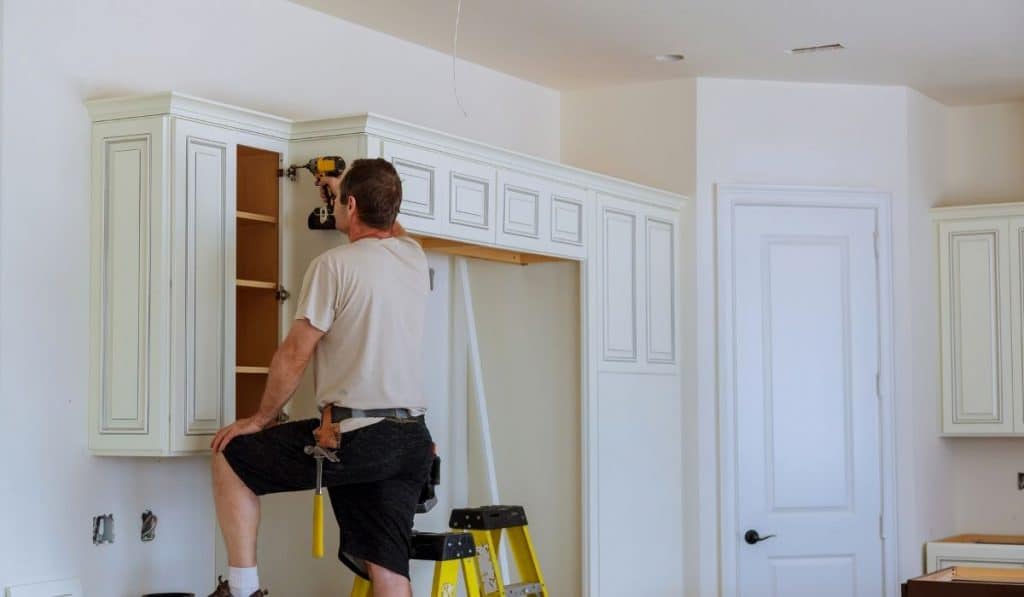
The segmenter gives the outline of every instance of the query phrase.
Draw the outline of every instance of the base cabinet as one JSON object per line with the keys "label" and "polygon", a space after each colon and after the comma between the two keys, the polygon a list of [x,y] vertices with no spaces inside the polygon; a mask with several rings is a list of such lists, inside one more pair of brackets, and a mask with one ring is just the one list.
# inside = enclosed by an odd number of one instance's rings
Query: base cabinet
{"label": "base cabinet", "polygon": [[990,535],[958,535],[926,544],[926,572],[929,573],[953,566],[989,567],[996,568],[1024,568],[1024,536]]}

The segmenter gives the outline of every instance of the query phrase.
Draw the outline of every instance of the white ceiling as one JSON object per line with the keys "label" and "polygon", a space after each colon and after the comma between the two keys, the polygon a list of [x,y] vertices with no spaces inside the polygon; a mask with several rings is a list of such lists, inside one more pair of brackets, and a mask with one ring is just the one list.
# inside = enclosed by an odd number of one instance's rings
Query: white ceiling
{"label": "white ceiling", "polygon": [[[947,104],[983,103],[1024,99],[1024,0],[463,0],[459,42],[459,57],[559,90],[695,76],[909,85]],[[451,53],[457,0],[292,0],[300,4],[444,52]],[[845,44],[845,51],[798,56],[785,53],[788,48],[834,42]],[[666,53],[685,53],[685,62],[669,64],[653,61],[653,56]]]}

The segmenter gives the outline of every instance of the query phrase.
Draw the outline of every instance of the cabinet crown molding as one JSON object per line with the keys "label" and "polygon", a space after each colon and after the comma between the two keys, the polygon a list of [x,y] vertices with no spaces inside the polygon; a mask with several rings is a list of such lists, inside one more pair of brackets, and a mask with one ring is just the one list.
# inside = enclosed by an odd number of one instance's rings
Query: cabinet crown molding
{"label": "cabinet crown molding", "polygon": [[370,135],[384,139],[411,141],[428,148],[566,183],[574,184],[613,196],[629,196],[631,200],[677,211],[687,206],[689,200],[683,195],[592,172],[409,123],[401,120],[369,112],[315,120],[294,120],[172,91],[147,95],[89,100],[86,104],[92,122],[167,115],[258,133],[286,141],[320,139],[353,135]]}
{"label": "cabinet crown molding", "polygon": [[934,221],[958,220],[973,218],[1024,216],[1024,201],[1019,202],[1011,202],[988,204],[953,206],[943,206],[932,208],[930,213]]}

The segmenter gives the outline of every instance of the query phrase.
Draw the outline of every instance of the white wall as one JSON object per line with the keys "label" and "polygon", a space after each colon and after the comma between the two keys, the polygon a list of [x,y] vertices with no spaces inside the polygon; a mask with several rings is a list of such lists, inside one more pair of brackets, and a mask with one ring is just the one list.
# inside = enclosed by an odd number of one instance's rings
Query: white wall
{"label": "white wall", "polygon": [[659,82],[562,92],[561,115],[561,160],[566,163],[689,196],[693,194],[695,179],[695,124],[696,79],[678,79]]}
{"label": "white wall", "polygon": [[901,541],[904,545],[902,569],[906,576],[915,573],[922,560],[921,546],[927,541],[951,535],[956,530],[954,493],[949,489],[955,484],[949,470],[953,455],[951,442],[939,436],[941,426],[938,291],[935,230],[928,210],[941,202],[945,193],[949,136],[948,108],[914,91],[908,91],[908,153],[907,238],[910,266],[905,284],[909,289],[911,310],[909,314],[912,352],[909,357],[912,392],[898,402],[901,433],[897,439],[900,455]]}
{"label": "white wall", "polygon": [[[293,117],[317,117],[369,110],[548,158],[559,157],[559,100],[556,92],[469,64],[460,64],[460,92],[471,118],[465,120],[454,103],[450,85],[451,58],[283,1],[195,0],[164,2],[14,0],[4,3],[2,21],[2,229],[0,233],[0,331],[2,417],[0,421],[0,453],[4,454],[4,474],[0,476],[0,525],[6,536],[0,544],[0,586],[79,575],[89,595],[126,596],[157,590],[186,590],[206,595],[214,573],[213,518],[206,458],[162,461],[95,458],[86,455],[86,411],[88,370],[89,126],[84,99],[171,89]],[[94,547],[89,540],[91,514],[114,512],[119,536],[113,546]],[[142,545],[136,538],[139,514],[150,507],[162,518],[156,543]],[[308,525],[308,509],[296,513],[296,524]],[[324,75],[324,56],[335,73]]]}
{"label": "white wall", "polygon": [[[525,506],[531,534],[550,595],[577,597],[581,594],[581,434],[579,264],[563,262],[522,266],[470,260],[469,268],[499,493],[502,503]],[[475,431],[470,434],[470,503],[476,505],[489,503],[483,458],[484,450]],[[470,428],[478,429],[476,414],[469,415]],[[469,405],[475,405],[474,392],[470,392]]]}
{"label": "white wall", "polygon": [[949,108],[948,177],[943,205],[955,205],[1017,201],[1024,201],[1024,102],[1015,103]]}
{"label": "white wall", "polygon": [[[1024,201],[1024,103],[948,108],[949,133],[946,192],[941,205],[956,205],[1013,201]],[[955,516],[956,532],[1024,534],[1024,493],[1017,490],[1016,481],[1017,472],[1024,471],[1024,439],[1008,438],[958,438],[946,440],[952,459],[953,494],[955,498]]]}

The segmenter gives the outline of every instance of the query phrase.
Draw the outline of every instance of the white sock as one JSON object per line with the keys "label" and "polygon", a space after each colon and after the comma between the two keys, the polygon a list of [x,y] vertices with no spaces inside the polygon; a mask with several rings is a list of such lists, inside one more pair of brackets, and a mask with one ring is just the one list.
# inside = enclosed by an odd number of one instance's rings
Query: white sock
{"label": "white sock", "polygon": [[255,592],[260,589],[258,576],[257,567],[239,568],[233,567],[229,567],[228,572],[229,577],[228,582],[233,597],[249,597]]}

